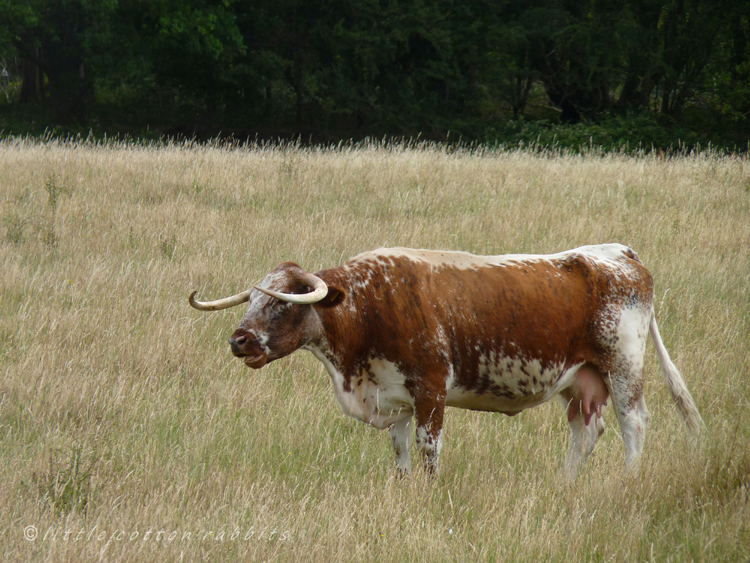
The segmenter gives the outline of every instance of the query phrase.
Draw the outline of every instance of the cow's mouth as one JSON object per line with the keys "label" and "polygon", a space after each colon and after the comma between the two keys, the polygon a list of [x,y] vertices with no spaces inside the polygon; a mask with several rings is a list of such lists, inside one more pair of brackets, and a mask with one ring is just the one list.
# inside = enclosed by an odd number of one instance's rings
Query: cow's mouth
{"label": "cow's mouth", "polygon": [[255,369],[259,369],[263,367],[267,362],[267,356],[264,352],[255,356],[244,356],[243,360],[246,366]]}

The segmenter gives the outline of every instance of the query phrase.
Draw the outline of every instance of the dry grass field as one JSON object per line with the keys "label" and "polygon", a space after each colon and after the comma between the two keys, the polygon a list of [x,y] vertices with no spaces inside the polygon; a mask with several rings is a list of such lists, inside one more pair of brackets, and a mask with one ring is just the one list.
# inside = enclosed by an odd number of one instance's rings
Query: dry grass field
{"label": "dry grass field", "polygon": [[[523,151],[448,150],[439,146],[365,145],[322,150],[287,146],[140,146],[125,144],[41,143],[12,139],[0,143],[0,560],[7,561],[555,561],[750,561],[750,160],[706,154],[662,159],[652,156],[539,154]],[[283,260],[294,260],[310,271],[336,265],[360,251],[386,246],[456,249],[485,254],[546,253],[603,241],[632,245],[655,277],[657,316],[665,343],[694,396],[708,427],[700,452],[692,449],[665,386],[652,343],[646,351],[646,398],[652,417],[639,476],[624,473],[622,441],[611,408],[605,409],[607,430],[573,486],[558,479],[570,436],[562,407],[550,403],[513,417],[448,409],[439,477],[397,478],[388,435],[342,415],[322,365],[303,351],[254,372],[232,357],[226,341],[244,312],[242,307],[208,314],[190,309],[186,297],[194,289],[207,300],[245,289]]]}

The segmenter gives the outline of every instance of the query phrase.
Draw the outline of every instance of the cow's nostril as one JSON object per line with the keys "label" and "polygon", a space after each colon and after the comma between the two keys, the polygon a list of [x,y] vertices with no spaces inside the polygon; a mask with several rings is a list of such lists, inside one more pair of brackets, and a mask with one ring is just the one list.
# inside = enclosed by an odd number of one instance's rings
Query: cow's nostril
{"label": "cow's nostril", "polygon": [[233,347],[240,346],[244,345],[247,341],[247,337],[245,336],[240,336],[236,338],[232,337],[229,340],[229,344]]}
{"label": "cow's nostril", "polygon": [[243,350],[250,340],[246,335],[242,335],[235,337],[230,337],[229,342],[232,352],[236,355],[242,355],[244,354]]}

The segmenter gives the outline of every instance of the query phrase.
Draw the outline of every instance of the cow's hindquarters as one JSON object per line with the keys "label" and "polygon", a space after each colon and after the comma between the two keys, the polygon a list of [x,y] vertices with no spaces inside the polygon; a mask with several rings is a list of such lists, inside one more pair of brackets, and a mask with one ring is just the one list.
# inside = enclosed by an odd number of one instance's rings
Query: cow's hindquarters
{"label": "cow's hindquarters", "polygon": [[644,359],[651,309],[650,300],[634,301],[626,305],[620,304],[607,310],[607,322],[602,324],[600,341],[608,344],[601,356],[601,363],[597,366],[604,375],[604,382],[608,386],[612,399],[612,403],[621,431],[625,447],[625,456],[626,468],[635,469],[642,452],[649,418],[649,413],[643,396],[644,386]]}

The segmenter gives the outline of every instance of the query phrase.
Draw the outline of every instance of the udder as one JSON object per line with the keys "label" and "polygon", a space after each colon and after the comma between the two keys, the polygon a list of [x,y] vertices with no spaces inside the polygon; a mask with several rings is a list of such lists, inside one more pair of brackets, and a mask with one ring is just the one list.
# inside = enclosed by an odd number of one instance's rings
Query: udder
{"label": "udder", "polygon": [[579,413],[583,415],[587,427],[594,413],[600,418],[602,414],[602,408],[607,405],[609,392],[604,382],[603,374],[593,366],[588,364],[583,366],[576,372],[573,384],[560,393],[568,402],[567,418],[570,423]]}

